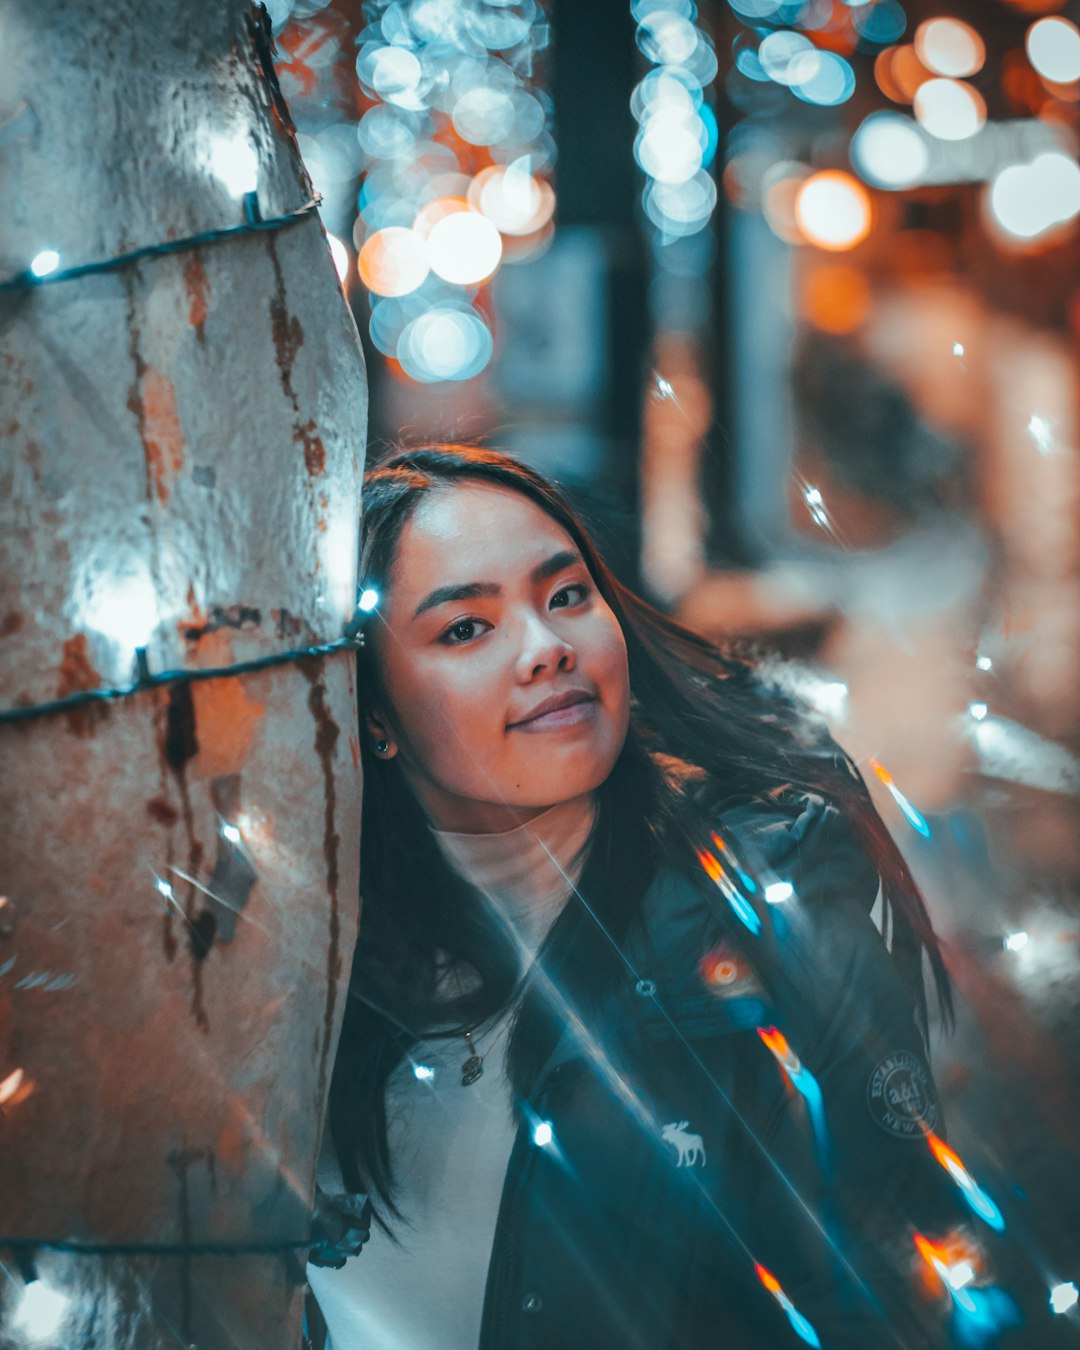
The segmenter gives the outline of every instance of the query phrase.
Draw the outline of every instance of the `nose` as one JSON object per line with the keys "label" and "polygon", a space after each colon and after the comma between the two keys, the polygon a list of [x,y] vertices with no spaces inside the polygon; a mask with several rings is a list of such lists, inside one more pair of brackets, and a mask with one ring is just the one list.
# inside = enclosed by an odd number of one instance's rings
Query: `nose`
{"label": "nose", "polygon": [[538,613],[532,612],[525,617],[520,650],[516,665],[517,679],[526,682],[547,671],[572,671],[576,665],[576,656],[573,646],[568,642]]}

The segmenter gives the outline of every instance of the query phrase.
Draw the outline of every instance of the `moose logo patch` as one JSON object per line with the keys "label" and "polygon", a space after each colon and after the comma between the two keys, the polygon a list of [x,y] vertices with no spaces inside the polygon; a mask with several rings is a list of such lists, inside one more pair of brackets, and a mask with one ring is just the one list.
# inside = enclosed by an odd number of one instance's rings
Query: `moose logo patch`
{"label": "moose logo patch", "polygon": [[699,1162],[703,1167],[706,1162],[705,1149],[701,1135],[687,1132],[688,1121],[667,1123],[662,1127],[661,1134],[662,1139],[673,1146],[677,1152],[677,1167],[694,1166]]}

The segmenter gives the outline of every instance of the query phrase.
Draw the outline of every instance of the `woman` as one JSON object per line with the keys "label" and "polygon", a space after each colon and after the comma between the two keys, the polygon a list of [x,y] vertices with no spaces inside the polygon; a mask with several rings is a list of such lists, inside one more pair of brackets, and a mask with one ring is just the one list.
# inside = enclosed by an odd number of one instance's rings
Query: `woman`
{"label": "woman", "polygon": [[[937,1310],[916,1287],[914,1232],[941,1236],[958,1222],[953,1189],[926,1147],[939,1113],[924,1051],[923,955],[948,1011],[947,975],[920,895],[850,760],[787,699],[626,590],[603,564],[577,518],[539,475],[498,453],[455,445],[396,452],[366,475],[361,578],[379,597],[359,662],[364,771],[361,934],[331,1091],[327,1163],[337,1179],[337,1232],[358,1229],[359,1196],[369,1195],[376,1223],[360,1256],[327,1242],[308,1272],[334,1350],[517,1350],[938,1344]],[[889,952],[868,915],[879,896],[892,940]]]}

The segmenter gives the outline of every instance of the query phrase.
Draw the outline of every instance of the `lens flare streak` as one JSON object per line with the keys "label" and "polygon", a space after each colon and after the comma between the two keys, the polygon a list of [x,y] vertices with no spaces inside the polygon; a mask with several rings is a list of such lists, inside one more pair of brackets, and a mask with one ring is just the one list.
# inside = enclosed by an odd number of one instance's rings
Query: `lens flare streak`
{"label": "lens flare streak", "polygon": [[749,900],[743,895],[731,880],[723,866],[712,852],[706,849],[697,850],[698,861],[709,877],[724,895],[736,916],[753,935],[758,936],[761,931],[761,921]]}
{"label": "lens flare streak", "polygon": [[945,1169],[955,1182],[969,1207],[993,1229],[1003,1231],[1005,1227],[1004,1219],[998,1207],[971,1175],[956,1152],[952,1149],[932,1131],[927,1131],[927,1142],[936,1161]]}
{"label": "lens flare streak", "polygon": [[888,790],[897,803],[908,822],[921,834],[928,839],[932,837],[930,828],[926,821],[895,784],[890,773],[875,759],[871,759],[870,763],[876,775]]}
{"label": "lens flare streak", "polygon": [[816,1078],[803,1064],[783,1034],[775,1027],[759,1027],[756,1032],[763,1043],[773,1055],[786,1079],[805,1100],[810,1117],[820,1164],[826,1169],[828,1162],[828,1136],[822,1092]]}
{"label": "lens flare streak", "polygon": [[812,1325],[795,1307],[783,1290],[779,1282],[773,1274],[758,1262],[755,1266],[755,1272],[762,1285],[773,1297],[785,1313],[794,1331],[805,1343],[820,1350],[821,1342]]}

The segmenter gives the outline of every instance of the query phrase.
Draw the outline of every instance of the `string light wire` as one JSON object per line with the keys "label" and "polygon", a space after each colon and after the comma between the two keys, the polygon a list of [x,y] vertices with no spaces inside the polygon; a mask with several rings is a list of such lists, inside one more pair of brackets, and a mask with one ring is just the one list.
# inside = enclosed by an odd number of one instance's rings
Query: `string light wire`
{"label": "string light wire", "polygon": [[90,705],[118,701],[153,688],[207,680],[228,678],[306,659],[320,659],[344,651],[356,651],[363,646],[363,635],[351,623],[344,636],[331,642],[273,654],[223,667],[172,670],[156,674],[149,673],[145,663],[145,649],[138,649],[137,663],[141,672],[139,678],[127,685],[81,691],[45,702],[0,710],[0,725],[33,720]]}
{"label": "string light wire", "polygon": [[105,259],[65,268],[56,267],[38,276],[31,266],[0,283],[0,294],[16,292],[88,276],[113,272],[148,258],[192,251],[225,240],[245,235],[282,229],[296,224],[316,211],[322,200],[320,194],[314,193],[308,201],[293,210],[274,217],[262,218],[256,192],[244,194],[245,222],[236,225],[220,227],[181,239],[156,243]]}

